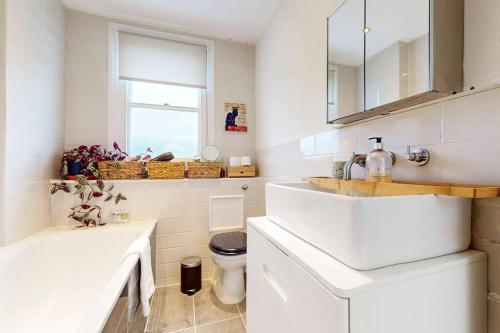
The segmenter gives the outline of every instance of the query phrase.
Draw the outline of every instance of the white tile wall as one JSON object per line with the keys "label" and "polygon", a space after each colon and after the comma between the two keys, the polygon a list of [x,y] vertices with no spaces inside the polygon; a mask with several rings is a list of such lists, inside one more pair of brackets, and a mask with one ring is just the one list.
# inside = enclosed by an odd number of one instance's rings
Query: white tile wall
{"label": "white tile wall", "polygon": [[[263,188],[261,179],[257,178],[245,179],[191,180],[141,181],[125,181],[105,182],[114,184],[116,192],[121,192],[127,196],[127,201],[122,202],[119,206],[101,203],[107,216],[114,209],[129,209],[131,220],[158,219],[155,237],[156,251],[156,277],[158,286],[180,283],[180,261],[187,256],[200,256],[203,260],[203,270],[204,278],[211,278],[213,265],[208,246],[211,235],[208,228],[208,196],[221,195],[244,194],[245,217],[264,215]],[[71,206],[76,204],[74,196],[59,192],[52,197],[52,218],[55,224],[64,224],[69,223],[66,217]],[[241,189],[242,184],[246,184],[250,187],[245,191]]]}
{"label": "white tile wall", "polygon": [[[500,132],[497,127],[500,122],[500,88],[494,88],[461,96],[389,116],[322,133],[299,140],[257,151],[261,175],[267,180],[299,180],[304,176],[330,176],[334,160],[348,160],[352,151],[362,152],[366,153],[372,149],[372,144],[367,138],[374,136],[383,136],[386,149],[397,153],[397,163],[393,171],[395,179],[491,184],[500,184]],[[405,160],[406,145],[425,147],[431,151],[431,162],[423,167],[419,167]],[[355,167],[352,174],[357,177],[363,177],[365,170]]]}
{"label": "white tile wall", "polygon": [[359,146],[359,151],[366,152],[373,150],[373,141],[368,140],[370,137],[379,136],[383,136],[383,141],[386,148],[394,148],[405,147],[408,145],[420,145],[439,144],[441,141],[441,104],[436,104],[426,107],[417,109],[410,112],[402,113],[368,122],[359,124],[359,134],[358,138]]}
{"label": "white tile wall", "polygon": [[[241,181],[226,180],[216,181],[207,180],[191,181],[183,180],[163,182],[119,182],[116,187],[128,196],[128,200],[120,206],[130,209],[131,219],[159,219],[157,231],[158,255],[157,277],[160,284],[171,284],[179,281],[178,262],[185,255],[202,255],[204,259],[204,275],[211,274],[212,264],[206,251],[209,237],[208,228],[208,199],[209,195],[240,194]],[[66,10],[67,21],[66,76],[65,108],[66,112],[65,147],[70,148],[82,144],[108,144],[107,96],[108,24],[116,20],[71,10]],[[214,141],[220,148],[224,157],[248,155],[255,159],[254,60],[254,46],[220,40],[214,40],[216,46],[215,69],[216,92],[215,97],[216,112]],[[224,131],[224,102],[234,102],[247,103],[249,133],[230,133]],[[245,196],[245,212],[247,216],[263,215],[260,180],[247,180],[250,187]],[[52,201],[52,216],[55,224],[66,223],[67,210],[73,202],[71,196],[57,196]],[[31,184],[27,183],[24,187],[29,188]]]}
{"label": "white tile wall", "polygon": [[357,135],[358,131],[357,127],[347,127],[333,131],[329,131],[318,134],[315,137],[315,155],[323,155],[328,154],[343,153],[355,151],[358,149],[356,141],[351,139]]}
{"label": "white tile wall", "polygon": [[6,66],[7,70],[6,81],[6,103],[5,182],[6,198],[4,203],[4,243],[10,244],[50,225],[50,208],[47,187],[47,181],[57,175],[58,159],[63,147],[64,139],[63,79],[64,73],[65,22],[64,7],[60,0],[48,0],[44,1],[32,0],[6,0]]}
{"label": "white tile wall", "polygon": [[[351,155],[347,150],[359,146],[355,151],[366,152],[372,148],[368,138],[372,136],[383,136],[387,149],[397,153],[397,162],[393,171],[394,179],[445,182],[488,184],[500,184],[500,132],[497,127],[500,122],[500,88],[494,88],[489,90],[476,92],[470,95],[465,94],[442,102],[429,105],[383,118],[364,122],[345,128],[331,130],[329,134],[322,133],[299,140],[258,151],[259,166],[265,181],[300,181],[303,176],[331,176],[333,161],[348,160]],[[488,309],[489,315],[488,332],[500,333],[500,267],[498,263],[500,258],[500,200],[496,199],[474,200],[473,209],[473,238],[472,247],[487,252],[489,257],[488,270]],[[422,146],[431,152],[431,159],[428,165],[419,167],[405,160],[405,145]],[[353,177],[364,178],[365,170],[356,165],[353,168]],[[298,165],[302,168],[292,167]]]}
{"label": "white tile wall", "polygon": [[499,93],[497,88],[483,93],[475,94],[459,99],[455,99],[443,104],[443,128],[442,139],[443,143],[471,141],[475,141],[489,139],[496,139],[500,138],[498,124],[500,124],[500,112]]}

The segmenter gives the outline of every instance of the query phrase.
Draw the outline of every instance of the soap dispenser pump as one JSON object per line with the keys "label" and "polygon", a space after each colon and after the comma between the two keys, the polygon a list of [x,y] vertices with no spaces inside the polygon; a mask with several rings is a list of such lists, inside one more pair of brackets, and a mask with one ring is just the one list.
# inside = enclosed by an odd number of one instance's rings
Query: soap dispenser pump
{"label": "soap dispenser pump", "polygon": [[386,182],[392,182],[392,166],[393,162],[392,155],[384,150],[382,142],[382,137],[373,137],[368,140],[375,140],[374,145],[374,150],[370,152],[367,156],[366,160],[367,178],[368,181]]}

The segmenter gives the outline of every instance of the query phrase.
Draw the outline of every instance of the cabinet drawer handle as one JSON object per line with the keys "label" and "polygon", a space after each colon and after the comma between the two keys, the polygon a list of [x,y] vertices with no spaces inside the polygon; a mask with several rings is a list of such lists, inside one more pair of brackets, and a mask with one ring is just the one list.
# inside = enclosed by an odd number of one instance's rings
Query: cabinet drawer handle
{"label": "cabinet drawer handle", "polygon": [[266,279],[268,282],[283,300],[285,302],[287,302],[287,295],[285,291],[274,277],[272,273],[267,265],[263,264],[262,267],[263,274]]}

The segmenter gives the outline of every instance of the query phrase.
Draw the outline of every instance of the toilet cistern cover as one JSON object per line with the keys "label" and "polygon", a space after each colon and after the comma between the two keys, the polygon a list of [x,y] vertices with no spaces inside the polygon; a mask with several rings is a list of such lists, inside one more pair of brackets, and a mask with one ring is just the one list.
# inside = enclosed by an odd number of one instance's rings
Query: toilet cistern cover
{"label": "toilet cistern cover", "polygon": [[235,255],[242,254],[246,253],[247,247],[247,237],[246,233],[242,232],[226,232],[228,233],[223,233],[213,236],[209,244],[210,249],[216,253],[224,255]]}
{"label": "toilet cistern cover", "polygon": [[230,231],[243,229],[245,221],[244,218],[244,197],[243,193],[238,195],[210,196],[209,199],[209,231],[214,232]]}

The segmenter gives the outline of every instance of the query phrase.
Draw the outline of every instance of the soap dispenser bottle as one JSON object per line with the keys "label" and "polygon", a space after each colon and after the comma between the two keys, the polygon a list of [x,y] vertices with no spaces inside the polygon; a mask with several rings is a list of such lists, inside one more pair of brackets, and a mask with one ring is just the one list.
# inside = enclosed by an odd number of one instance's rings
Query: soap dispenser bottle
{"label": "soap dispenser bottle", "polygon": [[367,156],[366,160],[367,178],[368,181],[386,182],[392,182],[392,157],[390,153],[383,150],[382,137],[373,137],[368,140],[375,140],[374,146],[374,150],[370,152]]}

